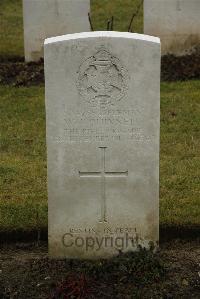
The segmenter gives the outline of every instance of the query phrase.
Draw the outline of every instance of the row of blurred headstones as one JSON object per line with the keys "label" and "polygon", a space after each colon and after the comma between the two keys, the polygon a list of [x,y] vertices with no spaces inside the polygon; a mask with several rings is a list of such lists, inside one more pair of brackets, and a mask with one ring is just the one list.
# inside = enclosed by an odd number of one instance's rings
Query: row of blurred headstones
{"label": "row of blurred headstones", "polygon": [[[73,33],[83,32],[87,32],[91,30],[88,15],[90,11],[90,0],[23,0],[24,34],[25,56],[25,61],[37,61],[43,57],[43,46],[45,38]],[[200,43],[200,0],[144,0],[144,34],[160,37],[162,46],[162,55],[169,54],[184,55],[194,50]]]}

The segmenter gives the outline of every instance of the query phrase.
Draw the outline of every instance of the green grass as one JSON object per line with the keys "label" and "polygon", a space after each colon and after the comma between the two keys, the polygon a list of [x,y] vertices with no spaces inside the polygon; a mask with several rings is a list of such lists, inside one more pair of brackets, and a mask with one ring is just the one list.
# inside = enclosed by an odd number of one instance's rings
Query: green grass
{"label": "green grass", "polygon": [[0,0],[0,58],[3,57],[8,57],[6,58],[15,57],[20,57],[24,56],[23,31],[23,27],[22,4],[22,0]]}
{"label": "green grass", "polygon": [[200,136],[200,104],[199,95],[200,81],[189,81],[187,82],[163,83],[161,97],[161,154],[160,177],[160,205],[161,223],[166,224],[184,224],[191,225],[200,224]]}
{"label": "green grass", "polygon": [[46,204],[47,200],[46,181],[46,164],[45,145],[44,90],[42,87],[16,88],[5,87],[1,86],[0,91],[1,97],[0,101],[1,119],[1,154],[0,177],[1,178],[0,187],[1,192],[0,197],[0,230],[19,228],[31,229],[38,225],[42,227],[46,225],[47,221],[47,208]]}
{"label": "green grass", "polygon": [[[0,0],[0,58],[24,57],[23,32],[23,25],[22,4],[22,0]],[[107,20],[114,16],[114,30],[119,31],[127,31],[132,15],[136,10],[141,0],[91,0],[91,13],[92,21],[94,25],[94,30],[106,30],[107,24]],[[142,15],[143,13],[141,8],[139,15],[134,19],[133,28],[134,32],[142,32],[143,28],[143,20]]]}
{"label": "green grass", "polygon": [[[0,220],[0,230],[22,229],[27,230],[39,227],[47,227],[47,203],[46,180],[46,162],[45,129],[44,88],[40,87],[19,88],[0,86],[1,99],[0,106],[2,123],[1,124],[1,152],[2,156],[1,171]],[[200,136],[199,132],[200,124],[200,104],[199,97],[200,81],[190,81],[182,83],[161,83],[161,151],[160,174],[160,223],[164,225],[174,225],[178,226],[189,225],[200,225],[200,219]]]}
{"label": "green grass", "polygon": [[[107,26],[107,20],[114,16],[114,31],[128,31],[129,24],[132,16],[134,12],[136,12],[138,7],[142,0],[91,0],[91,9],[92,19],[94,26],[94,30],[106,30]],[[143,9],[141,8],[138,15],[134,19],[132,26],[132,30],[135,32],[142,33],[143,31]]]}

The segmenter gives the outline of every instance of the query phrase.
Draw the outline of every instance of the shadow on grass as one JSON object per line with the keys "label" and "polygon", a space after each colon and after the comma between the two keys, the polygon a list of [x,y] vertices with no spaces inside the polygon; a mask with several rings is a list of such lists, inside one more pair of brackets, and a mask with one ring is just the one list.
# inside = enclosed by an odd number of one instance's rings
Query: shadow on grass
{"label": "shadow on grass", "polygon": [[13,63],[24,62],[25,60],[24,56],[4,56],[0,55],[0,63]]}

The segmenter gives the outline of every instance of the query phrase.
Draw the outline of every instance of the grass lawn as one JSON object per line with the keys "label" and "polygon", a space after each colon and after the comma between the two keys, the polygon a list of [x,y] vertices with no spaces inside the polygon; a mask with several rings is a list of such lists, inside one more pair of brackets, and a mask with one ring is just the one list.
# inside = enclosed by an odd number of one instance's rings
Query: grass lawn
{"label": "grass lawn", "polygon": [[1,121],[1,155],[0,174],[1,178],[0,187],[1,192],[0,197],[0,230],[19,228],[31,229],[37,226],[44,227],[47,223],[47,210],[46,171],[45,133],[44,87],[14,88],[0,86],[0,101]]}
{"label": "grass lawn", "polygon": [[[0,58],[24,57],[23,32],[22,0],[0,0]],[[94,30],[106,30],[107,24],[107,20],[114,16],[114,30],[119,31],[127,31],[132,15],[136,10],[141,0],[91,0],[91,12],[92,22],[94,26]],[[142,16],[143,12],[141,8],[139,15],[134,19],[134,20],[132,29],[136,32],[142,32],[143,28],[143,20]]]}
{"label": "grass lawn", "polygon": [[[1,126],[1,147],[2,159],[0,172],[1,176],[0,215],[0,230],[24,229],[29,230],[39,227],[47,228],[47,206],[45,129],[44,91],[44,87],[12,87],[0,86],[0,108],[2,121]],[[199,97],[200,81],[189,81],[182,83],[161,83],[161,153],[160,176],[160,224],[165,225],[200,225],[200,206],[199,202],[200,196],[200,136],[199,132],[200,124],[200,104]]]}

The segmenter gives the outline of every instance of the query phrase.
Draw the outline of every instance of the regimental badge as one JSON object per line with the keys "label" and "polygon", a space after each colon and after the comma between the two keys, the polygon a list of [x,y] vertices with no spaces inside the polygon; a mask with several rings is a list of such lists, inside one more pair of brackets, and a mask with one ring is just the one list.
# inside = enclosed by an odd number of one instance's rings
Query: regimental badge
{"label": "regimental badge", "polygon": [[101,47],[93,56],[86,59],[81,65],[79,69],[78,74],[77,86],[79,90],[80,95],[89,103],[94,107],[105,107],[109,105],[115,105],[116,102],[121,100],[125,95],[127,88],[127,70],[125,70],[118,58],[114,57],[109,51]]}

